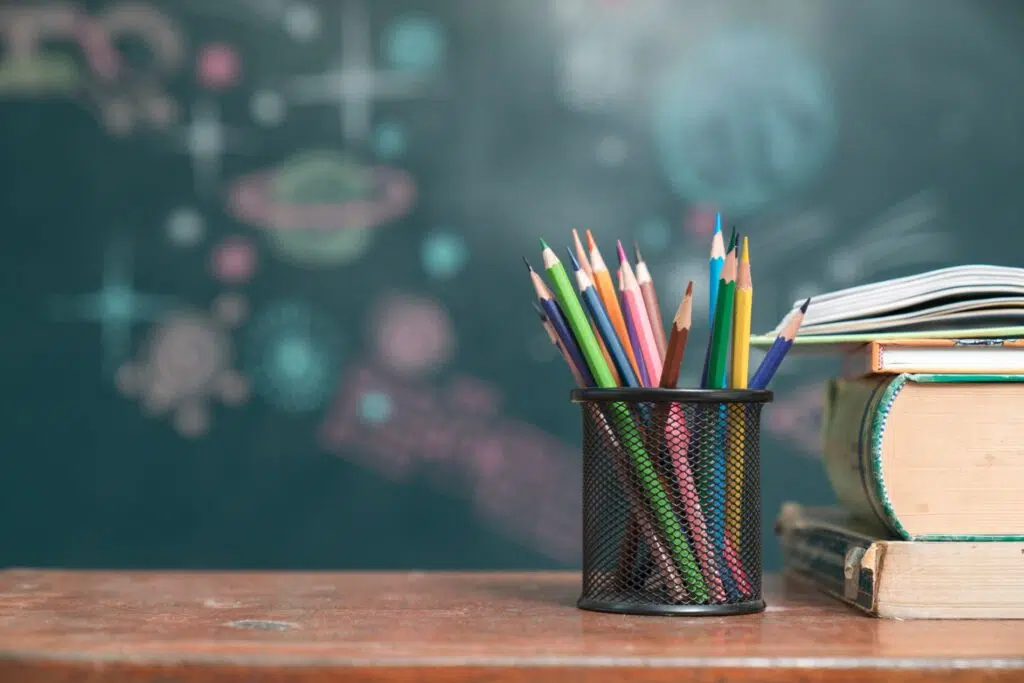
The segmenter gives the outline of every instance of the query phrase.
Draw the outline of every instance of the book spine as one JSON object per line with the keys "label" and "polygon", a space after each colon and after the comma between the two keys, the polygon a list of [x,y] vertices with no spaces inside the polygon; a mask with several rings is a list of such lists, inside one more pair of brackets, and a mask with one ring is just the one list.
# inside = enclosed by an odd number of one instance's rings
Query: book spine
{"label": "book spine", "polygon": [[851,578],[847,579],[852,558],[859,558],[870,551],[873,544],[862,539],[833,530],[811,527],[797,527],[780,529],[779,539],[786,571],[809,581],[819,589],[846,603],[877,616],[877,607],[875,601],[875,578],[871,569],[861,565],[859,559],[852,560],[855,564]]}
{"label": "book spine", "polygon": [[905,536],[902,527],[892,514],[886,500],[883,474],[880,468],[879,452],[885,420],[889,407],[906,380],[904,375],[885,375],[857,380],[833,379],[828,383],[822,430],[822,455],[827,476],[840,503],[852,514],[866,520],[875,520],[901,537]]}

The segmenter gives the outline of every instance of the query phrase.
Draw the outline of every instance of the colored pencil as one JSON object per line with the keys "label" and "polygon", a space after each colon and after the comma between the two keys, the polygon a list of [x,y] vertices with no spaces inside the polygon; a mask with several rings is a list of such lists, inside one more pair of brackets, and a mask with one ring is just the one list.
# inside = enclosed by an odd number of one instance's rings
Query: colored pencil
{"label": "colored pencil", "polygon": [[586,230],[586,235],[592,271],[592,279],[610,320],[625,350],[636,375],[641,375],[636,357],[639,351],[631,346],[629,339],[624,316],[609,271],[590,230]]}
{"label": "colored pencil", "polygon": [[[725,553],[725,510],[726,494],[725,485],[727,476],[726,457],[727,409],[723,404],[717,411],[718,422],[714,437],[705,439],[701,446],[701,457],[705,462],[698,483],[708,521],[708,531],[717,553],[721,553],[730,572],[722,577],[731,596],[738,597],[739,591],[729,553]],[[728,349],[731,341],[732,309],[737,266],[736,249],[731,249],[725,259],[717,292],[717,297],[711,333],[708,345],[706,380],[704,386],[714,389],[726,389]]]}
{"label": "colored pencil", "polygon": [[[693,545],[713,599],[723,602],[726,598],[723,574],[719,570],[714,547],[709,544],[710,538],[707,532],[707,525],[700,498],[696,493],[698,489],[690,463],[689,450],[691,445],[690,434],[682,405],[674,402],[658,404],[660,412],[667,408],[667,417],[664,421],[665,426],[662,436],[668,447],[668,452],[671,458],[674,478],[683,507]],[[656,424],[660,424],[662,420],[656,417]]]}
{"label": "colored pencil", "polygon": [[[674,599],[678,601],[686,597],[685,587],[682,578],[673,563],[665,545],[656,532],[649,511],[643,503],[628,470],[628,461],[619,441],[602,411],[593,412],[600,428],[608,439],[612,450],[614,465],[630,504],[630,524],[636,528],[636,533],[631,528],[623,539],[623,546],[620,552],[618,572],[620,581],[630,581],[637,550],[636,535],[642,535],[648,545],[649,551],[665,580],[665,585]],[[589,386],[584,378],[577,370],[571,358],[562,345],[550,321],[540,306],[534,302],[532,303],[551,342],[560,352],[573,375],[577,385],[581,387]]]}
{"label": "colored pencil", "polygon": [[659,356],[664,361],[667,348],[667,342],[663,320],[654,284],[647,265],[638,247],[634,242],[634,252],[636,260],[636,277],[651,325]]}
{"label": "colored pencil", "polygon": [[[744,236],[735,289],[732,350],[729,387],[735,389],[746,389],[748,381],[749,344],[753,290],[750,268],[748,239]],[[744,420],[745,406],[741,404],[731,404],[729,410],[731,428],[728,433],[727,455],[729,475],[726,482],[726,506],[732,510],[741,509],[745,464],[745,424]],[[727,518],[727,538],[733,546],[741,546],[742,531],[739,516],[732,515]]]}
{"label": "colored pencil", "polygon": [[811,299],[809,297],[798,311],[794,311],[785,327],[774,341],[748,384],[751,389],[765,389],[777,371],[790,348],[802,322]]}
{"label": "colored pencil", "polygon": [[[721,601],[727,599],[713,548],[709,548],[705,518],[699,497],[693,493],[697,490],[689,459],[690,433],[682,406],[677,403],[659,403],[653,423],[657,425],[664,424],[663,438],[668,447],[673,467],[673,475],[684,510],[694,547],[713,599]],[[659,384],[661,388],[676,388],[678,378],[692,319],[693,284],[691,280],[674,317],[662,374]]]}
{"label": "colored pencil", "polygon": [[[632,471],[643,487],[644,495],[661,533],[668,543],[672,557],[683,576],[688,593],[699,602],[708,599],[708,589],[692,551],[672,508],[670,500],[657,475],[655,465],[643,444],[639,430],[627,405],[621,402],[609,402],[608,407],[613,424],[621,442],[627,447],[633,464]],[[551,248],[541,239],[544,266],[552,280],[553,289],[579,342],[585,359],[590,366],[598,387],[611,388],[615,386],[610,370],[601,355],[592,331],[563,266]],[[596,267],[592,257],[592,267]]]}
{"label": "colored pencil", "polygon": [[711,388],[720,389],[727,389],[727,368],[728,356],[731,340],[731,331],[733,319],[734,293],[737,270],[736,250],[730,251],[726,258],[719,286],[717,303],[710,343],[711,349],[708,367],[708,383]]}
{"label": "colored pencil", "polygon": [[655,382],[661,377],[663,362],[655,341],[651,320],[648,316],[641,292],[627,255],[620,241],[616,243],[623,274],[624,296],[624,301],[629,301],[631,315],[635,316],[634,325],[640,338],[641,350],[650,381]]}
{"label": "colored pencil", "polygon": [[[572,234],[575,251],[576,252],[574,257],[588,276],[593,280],[593,274],[590,262],[576,229],[572,229]],[[622,378],[615,364],[605,342],[592,320],[591,326],[600,347],[602,354],[611,369],[617,384],[622,384]]]}
{"label": "colored pencil", "polygon": [[659,384],[660,388],[672,389],[676,388],[692,321],[693,282],[690,280],[673,320],[661,377]]}
{"label": "colored pencil", "polygon": [[[641,340],[639,331],[635,323],[636,317],[632,314],[632,299],[627,300],[625,296],[623,273],[621,265],[618,271],[618,282],[620,295],[622,296],[628,337],[630,344],[637,349],[641,349]],[[636,359],[639,367],[639,376],[642,386],[647,387],[652,386],[653,379],[650,374],[644,361],[644,355],[641,353],[636,355]]]}
{"label": "colored pencil", "polygon": [[[709,329],[713,331],[721,273],[726,255],[721,232],[721,215],[716,213],[716,223],[711,246],[709,261],[709,296],[708,300],[709,312]],[[702,369],[700,385],[703,389],[709,387],[708,375],[712,345],[706,346],[704,362]]]}
{"label": "colored pencil", "polygon": [[639,381],[634,373],[618,337],[610,321],[592,282],[570,249],[569,254],[574,270],[579,293],[592,322],[596,327],[599,333],[599,338],[603,338],[620,377],[627,387],[640,387]]}
{"label": "colored pencil", "polygon": [[721,230],[721,214],[716,212],[716,222],[711,247],[709,261],[709,327],[713,325],[714,315],[716,307],[719,283],[726,253]]}
{"label": "colored pencil", "polygon": [[583,376],[561,342],[556,331],[545,313],[538,303],[535,300],[532,304],[541,321],[542,325],[550,340],[562,356],[567,366],[572,374],[577,386],[584,387],[588,386],[587,380]]}
{"label": "colored pencil", "polygon": [[748,376],[750,338],[753,290],[750,263],[748,237],[743,238],[741,257],[739,261],[735,288],[734,305],[733,336],[730,381],[731,388],[742,389],[747,388]]}
{"label": "colored pencil", "polygon": [[587,385],[592,386],[596,383],[589,366],[561,308],[540,276],[532,267],[530,263],[524,258],[524,262],[528,268],[538,301],[552,325],[564,348],[571,358],[573,365],[585,380]]}

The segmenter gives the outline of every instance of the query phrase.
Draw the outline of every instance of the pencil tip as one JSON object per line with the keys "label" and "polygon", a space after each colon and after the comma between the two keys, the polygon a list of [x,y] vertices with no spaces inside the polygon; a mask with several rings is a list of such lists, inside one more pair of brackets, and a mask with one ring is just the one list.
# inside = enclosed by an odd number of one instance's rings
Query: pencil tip
{"label": "pencil tip", "polygon": [[617,250],[619,255],[620,263],[628,262],[628,258],[621,242],[621,240],[617,240]]}
{"label": "pencil tip", "polygon": [[580,266],[574,254],[573,253],[572,248],[567,246],[567,251],[573,267],[574,271],[580,271]]}
{"label": "pencil tip", "polygon": [[685,292],[685,295],[690,296],[692,295],[693,287],[693,281],[689,281]]}
{"label": "pencil tip", "polygon": [[720,212],[716,212],[715,233],[721,233],[721,216]]}
{"label": "pencil tip", "polygon": [[588,250],[593,251],[596,249],[596,244],[590,229],[586,229],[585,233],[586,233],[587,244]]}
{"label": "pencil tip", "polygon": [[808,297],[803,304],[800,309],[801,313],[805,313],[807,311],[809,304],[811,300],[811,297]]}
{"label": "pencil tip", "polygon": [[741,257],[741,261],[749,263],[749,245],[747,236],[743,236],[742,245]]}
{"label": "pencil tip", "polygon": [[534,272],[532,266],[528,260],[524,255],[522,259],[524,263],[530,272]]}
{"label": "pencil tip", "polygon": [[542,250],[546,250],[550,248],[543,238],[540,238],[540,243],[542,247]]}
{"label": "pencil tip", "polygon": [[643,258],[640,250],[636,241],[634,239],[633,243],[633,247],[635,259],[637,263],[643,262]]}

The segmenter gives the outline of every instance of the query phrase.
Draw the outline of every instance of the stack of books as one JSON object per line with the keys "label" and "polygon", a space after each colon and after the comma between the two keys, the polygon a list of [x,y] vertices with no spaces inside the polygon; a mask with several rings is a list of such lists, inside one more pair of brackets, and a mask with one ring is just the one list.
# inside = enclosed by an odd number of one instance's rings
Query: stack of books
{"label": "stack of books", "polygon": [[[821,440],[823,462],[840,507],[810,510],[792,502],[784,505],[775,525],[788,572],[808,579],[831,594],[874,615],[895,618],[1024,618],[1024,269],[984,266],[963,266],[847,289],[813,298],[791,353],[831,352],[843,356],[842,375],[827,381]],[[775,337],[773,333],[751,339],[754,346],[764,346]]]}

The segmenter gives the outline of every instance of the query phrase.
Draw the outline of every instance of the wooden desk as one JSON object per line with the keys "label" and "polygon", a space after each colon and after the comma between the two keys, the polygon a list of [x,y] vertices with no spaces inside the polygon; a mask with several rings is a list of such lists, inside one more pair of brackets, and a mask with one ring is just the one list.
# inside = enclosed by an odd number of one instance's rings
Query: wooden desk
{"label": "wooden desk", "polygon": [[770,577],[766,582],[769,611],[756,615],[712,618],[619,616],[584,612],[573,607],[580,586],[578,573],[302,573],[114,573],[17,570],[0,573],[0,681],[22,683],[115,682],[119,683],[264,682],[322,683],[329,680],[510,681],[746,681],[1024,681],[1024,622],[892,622],[865,617],[800,585]]}

